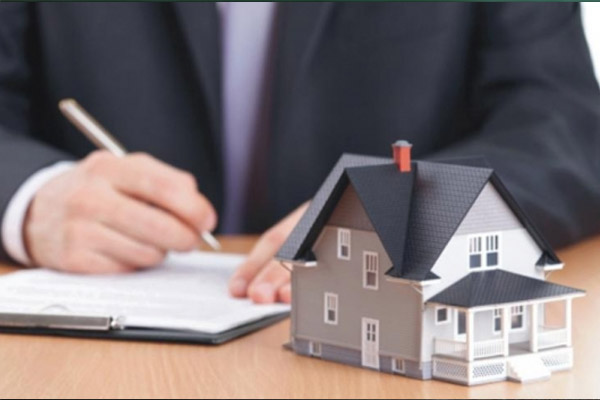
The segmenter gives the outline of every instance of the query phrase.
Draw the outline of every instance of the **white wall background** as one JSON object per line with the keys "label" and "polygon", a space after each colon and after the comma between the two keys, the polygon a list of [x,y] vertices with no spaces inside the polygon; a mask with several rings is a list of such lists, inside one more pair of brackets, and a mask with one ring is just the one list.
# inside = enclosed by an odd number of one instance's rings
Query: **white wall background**
{"label": "white wall background", "polygon": [[587,2],[583,3],[583,21],[588,41],[595,67],[596,73],[596,77],[600,79],[600,3]]}

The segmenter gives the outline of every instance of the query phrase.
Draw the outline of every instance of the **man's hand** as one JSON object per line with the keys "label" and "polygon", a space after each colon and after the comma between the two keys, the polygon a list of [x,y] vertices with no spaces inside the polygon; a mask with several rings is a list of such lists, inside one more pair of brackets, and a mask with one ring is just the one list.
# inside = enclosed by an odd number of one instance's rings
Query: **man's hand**
{"label": "man's hand", "polygon": [[305,203],[298,208],[262,235],[244,263],[236,272],[232,278],[229,286],[231,294],[236,297],[248,297],[257,303],[272,303],[276,301],[290,303],[291,297],[290,274],[277,262],[273,258],[307,208],[309,203]]}
{"label": "man's hand", "polygon": [[122,272],[141,267],[147,267],[160,263],[168,250],[189,251],[196,247],[200,231],[213,231],[217,221],[216,213],[207,199],[199,193],[193,176],[159,161],[146,154],[134,154],[118,158],[104,151],[97,151],[78,163],[75,168],[49,181],[38,192],[31,203],[24,225],[24,238],[29,254],[35,265],[82,273],[111,273]]}

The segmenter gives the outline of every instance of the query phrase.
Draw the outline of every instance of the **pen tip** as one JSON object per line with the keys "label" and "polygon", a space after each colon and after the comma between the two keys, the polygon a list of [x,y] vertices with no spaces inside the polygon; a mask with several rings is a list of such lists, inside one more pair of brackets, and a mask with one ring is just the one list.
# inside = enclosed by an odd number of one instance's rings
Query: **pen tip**
{"label": "pen tip", "polygon": [[201,236],[205,243],[207,243],[212,249],[216,251],[220,251],[221,250],[221,246],[218,240],[209,232],[202,232]]}

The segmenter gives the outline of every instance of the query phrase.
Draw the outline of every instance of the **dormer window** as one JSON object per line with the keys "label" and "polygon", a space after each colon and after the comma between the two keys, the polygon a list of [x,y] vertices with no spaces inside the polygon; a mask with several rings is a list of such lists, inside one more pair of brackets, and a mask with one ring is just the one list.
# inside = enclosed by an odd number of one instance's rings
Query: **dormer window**
{"label": "dormer window", "polygon": [[338,236],[337,255],[339,259],[350,260],[350,247],[351,241],[350,230],[348,229],[338,228]]}
{"label": "dormer window", "polygon": [[494,234],[482,235],[476,235],[469,237],[469,269],[476,269],[486,267],[497,267],[499,264],[500,240],[500,236],[499,232]]}

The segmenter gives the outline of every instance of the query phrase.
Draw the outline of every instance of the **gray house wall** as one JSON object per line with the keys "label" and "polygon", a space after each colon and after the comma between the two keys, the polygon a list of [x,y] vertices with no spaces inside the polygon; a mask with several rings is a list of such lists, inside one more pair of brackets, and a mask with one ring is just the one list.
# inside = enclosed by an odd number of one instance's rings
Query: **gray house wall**
{"label": "gray house wall", "polygon": [[[385,369],[385,362],[391,357],[415,361],[423,377],[427,375],[424,366],[430,364],[435,337],[456,340],[456,315],[452,309],[450,323],[441,325],[435,324],[435,304],[423,306],[423,302],[455,283],[471,271],[468,266],[469,235],[498,231],[501,235],[499,268],[540,279],[544,278],[543,273],[534,267],[542,251],[492,185],[488,183],[431,270],[441,277],[440,281],[422,288],[422,296],[409,285],[387,279],[385,273],[391,267],[391,263],[353,188],[349,185],[313,247],[318,263],[316,268],[295,268],[292,275],[294,314],[292,324],[292,335],[296,343],[318,342],[322,344],[324,358],[346,360],[354,364],[358,362],[362,344],[362,317],[379,320],[381,368]],[[363,288],[363,251],[373,251],[379,253],[379,289],[375,291]],[[481,341],[502,337],[493,333],[493,311],[475,313],[475,340]],[[338,325],[329,325],[324,322],[325,292],[337,294],[339,303]],[[337,258],[337,231],[339,227],[351,229],[350,261]],[[525,329],[510,333],[510,343],[527,341],[529,336],[529,309],[524,313]]]}
{"label": "gray house wall", "polygon": [[352,185],[348,185],[341,197],[335,209],[329,219],[327,225],[344,227],[366,231],[374,231],[372,224],[358,198],[355,190]]}
{"label": "gray house wall", "polygon": [[[337,227],[326,226],[313,250],[318,261],[317,268],[295,268],[293,274],[295,297],[295,337],[353,349],[360,350],[362,345],[362,317],[379,320],[379,332],[380,354],[393,356],[405,359],[418,360],[419,352],[422,297],[409,285],[388,281],[384,273],[392,266],[375,232],[351,230],[351,260],[338,260],[337,255]],[[379,287],[377,291],[363,288],[363,254],[364,250],[377,252],[379,256]],[[334,326],[324,323],[325,292],[337,294],[339,303],[338,325]]]}
{"label": "gray house wall", "polygon": [[[391,267],[391,262],[371,224],[353,188],[349,185],[313,248],[318,264],[317,268],[295,268],[292,275],[294,294],[295,315],[292,332],[295,338],[310,340],[360,351],[362,344],[362,318],[370,318],[379,320],[380,340],[380,354],[406,359],[418,360],[419,352],[422,296],[408,285],[386,280],[385,274]],[[363,251],[373,251],[379,253],[378,291],[363,288]],[[337,256],[337,227],[351,228],[351,245],[350,260],[340,260]],[[334,326],[324,323],[325,292],[337,294],[339,303],[338,325]]]}

